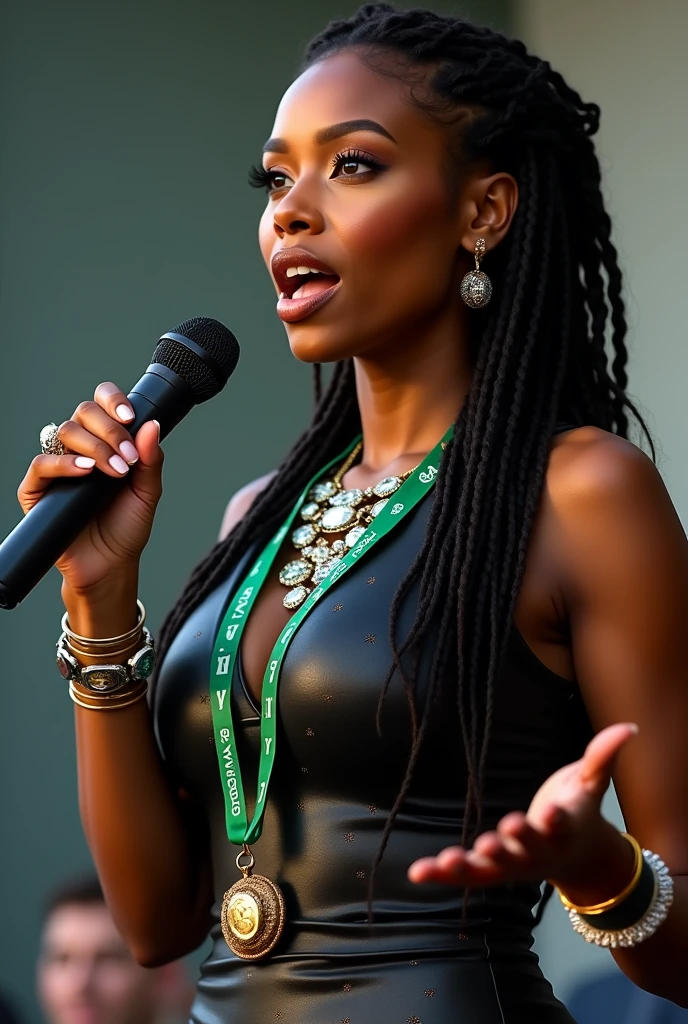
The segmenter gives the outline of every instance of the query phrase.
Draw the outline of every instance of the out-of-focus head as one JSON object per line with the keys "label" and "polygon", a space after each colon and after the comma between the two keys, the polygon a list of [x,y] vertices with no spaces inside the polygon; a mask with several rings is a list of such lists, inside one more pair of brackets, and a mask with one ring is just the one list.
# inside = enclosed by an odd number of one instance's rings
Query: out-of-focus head
{"label": "out-of-focus head", "polygon": [[183,964],[178,962],[155,969],[145,968],[136,963],[119,933],[106,905],[97,878],[86,877],[66,884],[50,897],[45,913],[37,971],[38,994],[47,1024],[152,1024],[163,1017],[184,1019],[190,1000],[190,987]]}

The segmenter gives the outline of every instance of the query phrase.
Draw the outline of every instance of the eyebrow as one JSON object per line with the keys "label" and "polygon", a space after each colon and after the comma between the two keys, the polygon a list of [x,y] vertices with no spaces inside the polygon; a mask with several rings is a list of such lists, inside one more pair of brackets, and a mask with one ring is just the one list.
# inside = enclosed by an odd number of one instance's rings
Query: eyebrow
{"label": "eyebrow", "polygon": [[[315,140],[317,144],[322,145],[341,137],[355,132],[366,131],[373,132],[389,139],[396,144],[396,139],[379,123],[369,119],[356,119],[338,123],[319,129],[315,134]],[[290,151],[286,139],[275,137],[268,140],[263,148],[263,153],[270,152],[286,154]]]}

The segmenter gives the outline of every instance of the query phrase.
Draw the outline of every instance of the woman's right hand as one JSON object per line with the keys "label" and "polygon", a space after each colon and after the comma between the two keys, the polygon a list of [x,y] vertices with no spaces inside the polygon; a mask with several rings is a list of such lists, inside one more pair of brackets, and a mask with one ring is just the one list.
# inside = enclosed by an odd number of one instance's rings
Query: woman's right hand
{"label": "woman's right hand", "polygon": [[137,572],[140,555],[149,537],[156,508],[162,490],[161,477],[163,454],[159,444],[159,427],[155,421],[144,423],[133,442],[126,426],[135,416],[126,395],[110,381],[97,386],[93,401],[80,403],[70,420],[63,422],[58,429],[59,440],[74,454],[35,456],[18,490],[18,500],[26,514],[40,499],[55,479],[87,477],[97,468],[114,479],[127,476],[127,483],[108,506],[92,520],[56,563],[67,585],[77,594],[86,592],[109,580]]}

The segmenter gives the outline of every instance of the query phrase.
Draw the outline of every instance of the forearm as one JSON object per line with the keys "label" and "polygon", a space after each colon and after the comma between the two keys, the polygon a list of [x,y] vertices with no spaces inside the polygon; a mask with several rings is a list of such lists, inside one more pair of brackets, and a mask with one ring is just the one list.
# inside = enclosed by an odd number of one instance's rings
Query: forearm
{"label": "forearm", "polygon": [[209,866],[202,841],[194,845],[186,831],[182,813],[167,782],[156,745],[147,704],[143,701],[116,711],[96,711],[75,707],[80,810],[84,830],[110,907],[119,928],[139,962],[151,966],[190,951],[202,941],[211,925],[209,911],[212,900]]}
{"label": "forearm", "polygon": [[[632,981],[643,989],[688,1008],[688,975],[684,967],[688,960],[688,877],[674,874],[674,901],[665,920],[651,937],[632,947],[609,949],[619,966]],[[633,855],[630,845],[611,824],[605,821],[601,828],[595,861],[583,866],[579,877],[553,882],[560,886],[572,902],[579,905],[592,905],[605,900],[622,889],[629,880]]]}
{"label": "forearm", "polygon": [[619,966],[632,981],[644,989],[688,1009],[688,975],[685,968],[688,963],[688,877],[684,875],[674,875],[674,900],[667,918],[653,935],[635,947],[612,950],[612,955]]}
{"label": "forearm", "polygon": [[[154,735],[150,713],[145,700],[117,710],[94,710],[75,706],[80,811],[83,825],[112,913],[125,939],[140,962],[151,965],[190,951],[202,941],[210,925],[209,909],[212,901],[209,864],[203,836],[190,830],[167,779]],[[118,634],[136,622],[135,584],[130,580],[111,584],[107,599],[74,600],[72,595],[65,595],[71,624],[79,632],[92,637]]]}

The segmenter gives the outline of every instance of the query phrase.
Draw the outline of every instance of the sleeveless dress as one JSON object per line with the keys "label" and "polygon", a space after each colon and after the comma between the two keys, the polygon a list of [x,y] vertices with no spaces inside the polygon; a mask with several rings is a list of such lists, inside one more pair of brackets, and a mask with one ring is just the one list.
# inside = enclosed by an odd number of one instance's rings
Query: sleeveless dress
{"label": "sleeveless dress", "polygon": [[[410,862],[459,842],[466,789],[466,771],[455,696],[436,706],[407,800],[398,815],[375,880],[373,925],[367,922],[367,882],[387,816],[400,789],[410,750],[410,715],[402,682],[394,677],[384,705],[379,736],[374,723],[380,690],[391,660],[387,628],[392,597],[422,543],[432,493],[322,597],[298,631],[284,660],[279,690],[277,748],[261,839],[252,845],[257,871],[279,884],[286,899],[287,923],[280,942],[265,960],[250,962],[233,956],[218,924],[223,894],[240,876],[225,829],[223,796],[211,725],[209,674],[214,639],[225,608],[258,552],[249,551],[230,577],[190,616],[170,648],[159,677],[154,712],[159,745],[175,783],[188,791],[207,815],[214,873],[213,949],[202,965],[191,1020],[197,1024],[471,1024],[573,1024],[573,1018],[554,995],[532,951],[532,909],[541,895],[536,883],[470,891],[467,914],[462,917],[463,891],[435,884],[415,885],[405,877]],[[579,757],[592,732],[577,687],[551,672],[536,658],[514,626],[496,693],[483,805],[483,828],[490,829],[511,809],[526,809],[539,786],[555,769]],[[242,676],[240,657],[231,688],[237,745],[250,818],[254,812],[261,715]],[[418,666],[419,707],[433,649],[430,637]],[[401,637],[412,622],[417,593],[411,592],[401,612]]]}

